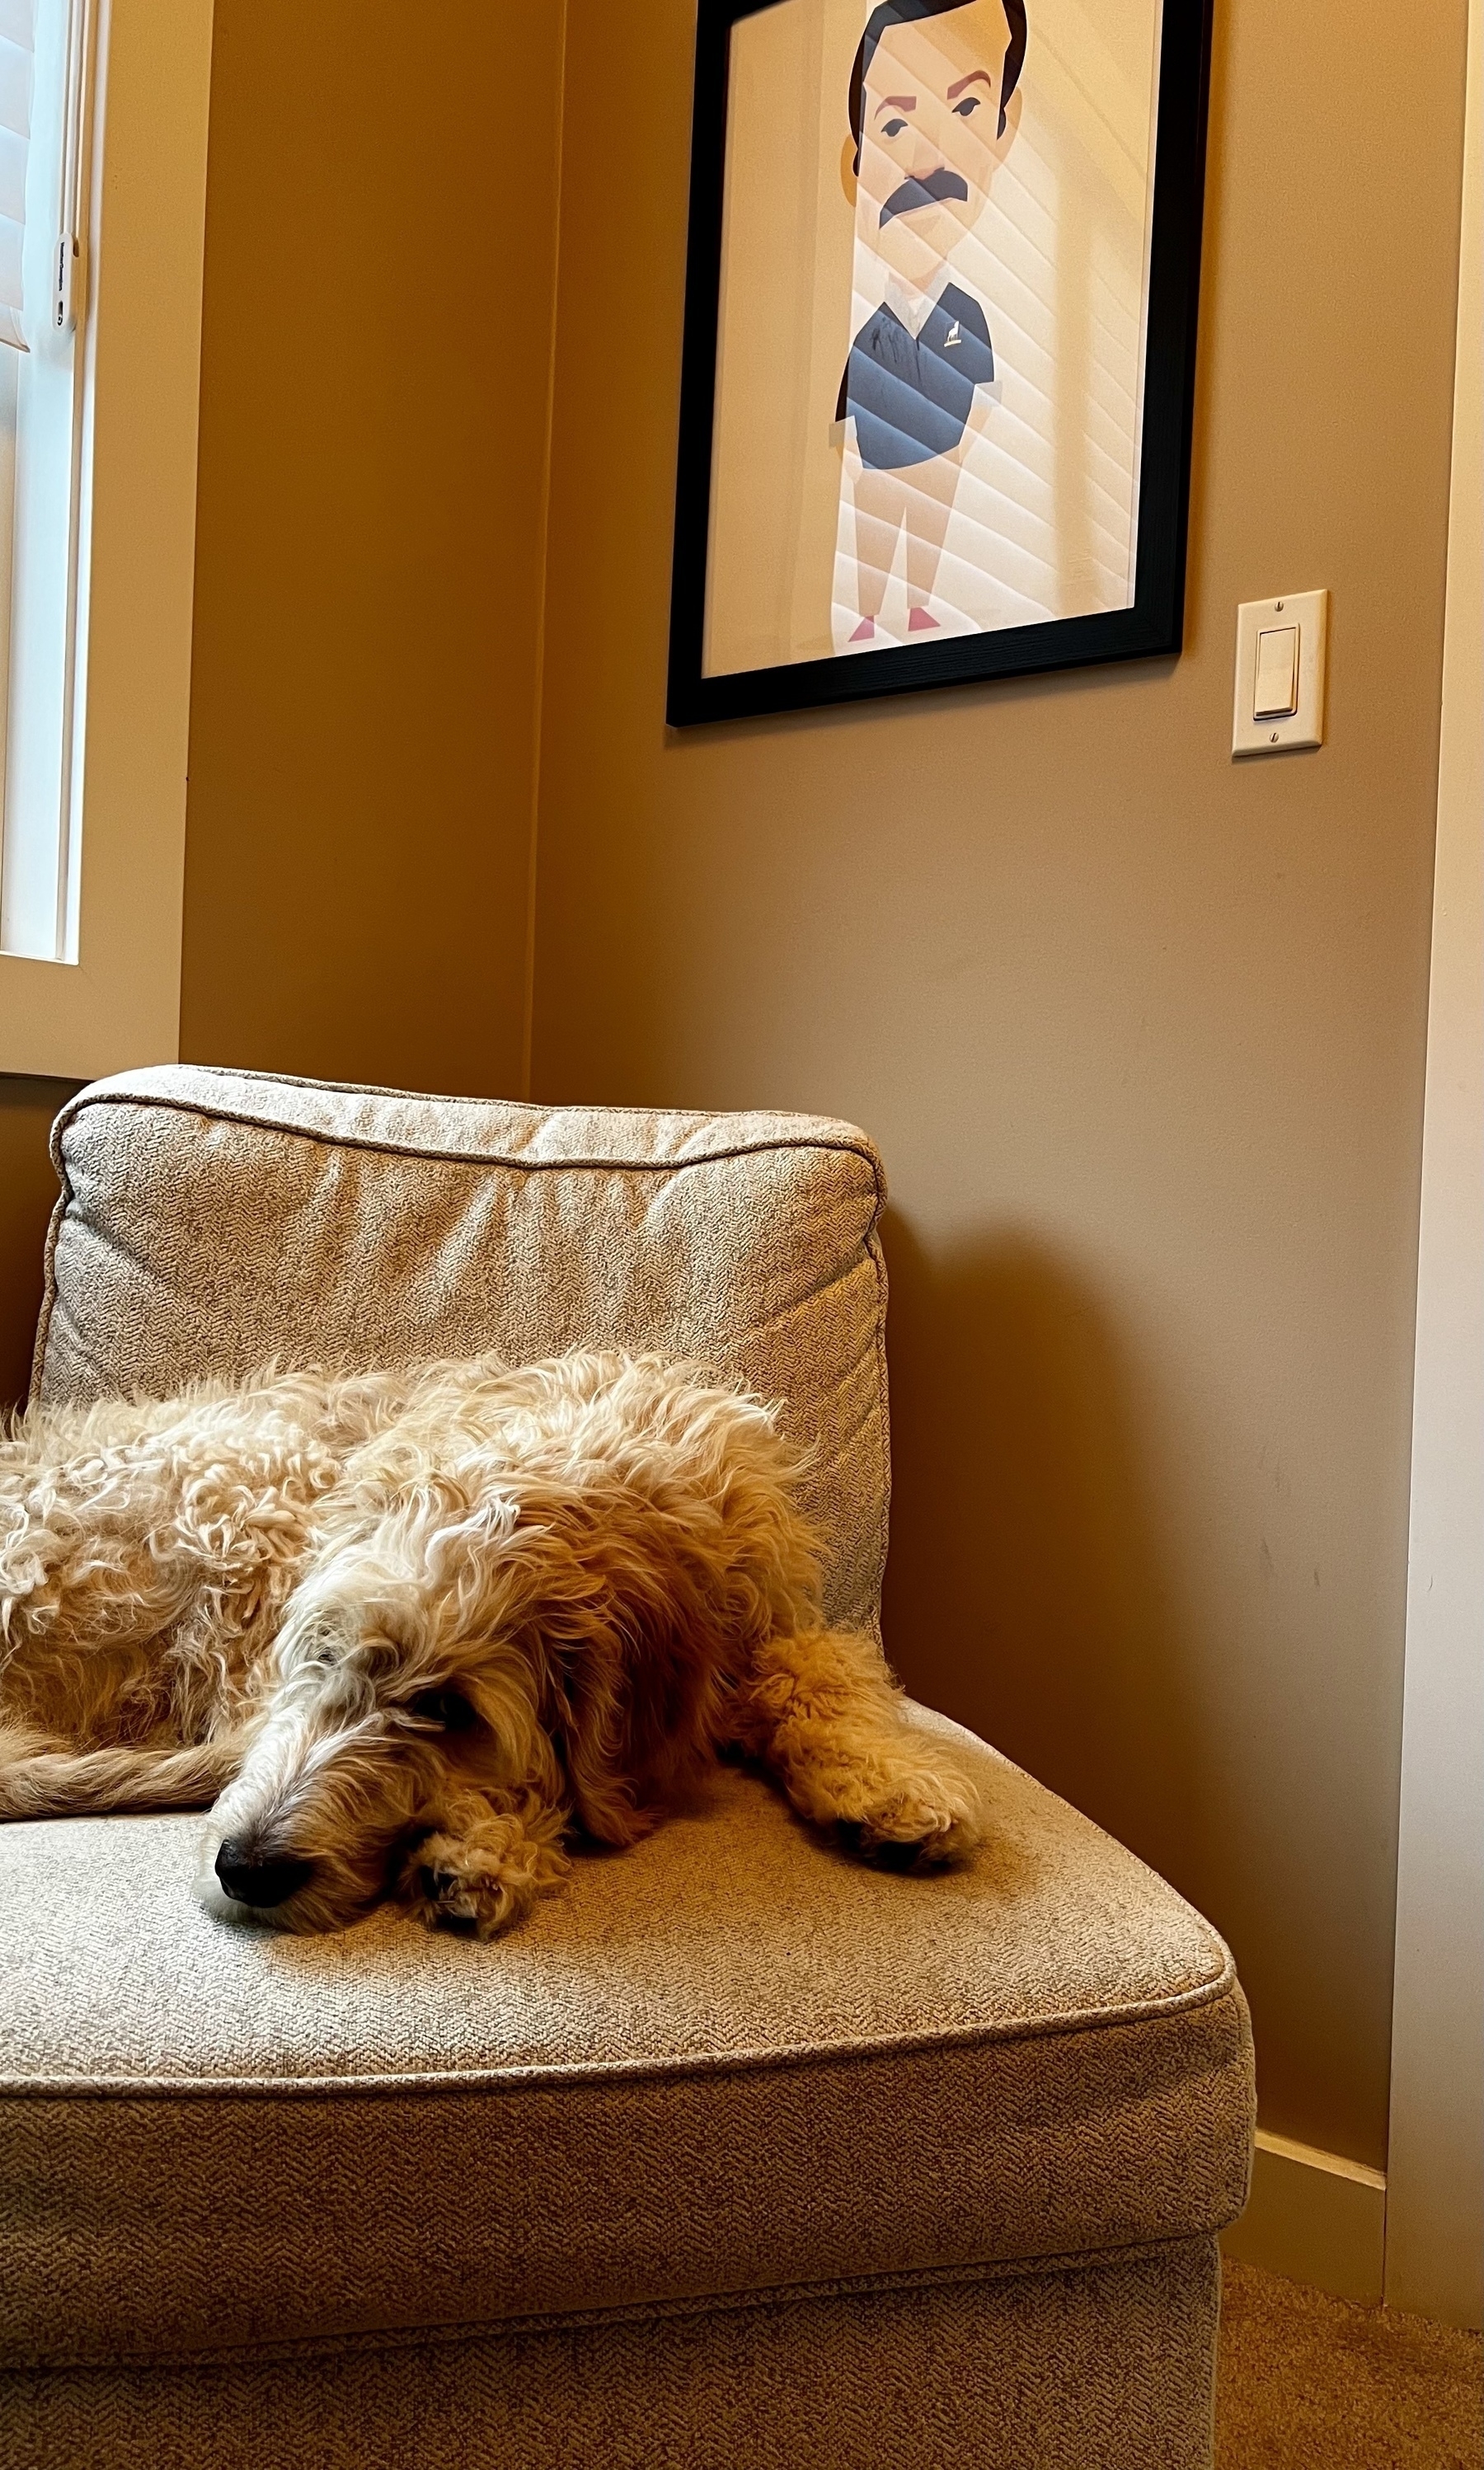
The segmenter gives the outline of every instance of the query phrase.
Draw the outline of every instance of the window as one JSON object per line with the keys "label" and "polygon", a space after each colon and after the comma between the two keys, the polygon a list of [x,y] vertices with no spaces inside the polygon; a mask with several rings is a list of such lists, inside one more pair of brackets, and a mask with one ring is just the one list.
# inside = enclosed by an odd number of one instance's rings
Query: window
{"label": "window", "polygon": [[67,865],[76,827],[69,757],[81,461],[79,314],[82,308],[81,214],[85,112],[93,91],[86,0],[0,0],[0,596],[5,603],[3,862],[0,866],[0,951],[51,961],[76,959],[77,921]]}
{"label": "window", "polygon": [[4,817],[0,844],[0,1070],[86,1075],[174,1056],[176,1044],[211,0],[0,0],[0,742],[3,746]]}

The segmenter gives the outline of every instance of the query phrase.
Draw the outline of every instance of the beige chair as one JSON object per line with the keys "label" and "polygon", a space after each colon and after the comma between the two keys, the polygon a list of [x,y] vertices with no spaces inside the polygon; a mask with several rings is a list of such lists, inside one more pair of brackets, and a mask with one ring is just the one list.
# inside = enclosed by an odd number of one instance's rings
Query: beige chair
{"label": "beige chair", "polygon": [[[1193,2470],[1210,2460],[1218,2229],[1244,2202],[1253,2105],[1249,2030],[1229,1955],[1201,1919],[1125,1850],[988,1749],[975,1743],[992,1813],[991,1848],[964,1874],[924,1880],[866,1870],[805,1832],[763,1781],[732,1771],[636,1852],[580,1861],[572,1889],[490,1947],[431,1936],[388,1912],[322,1943],[220,1928],[188,1892],[198,1816],[60,1821],[0,1829],[0,2459],[22,2470]],[[524,1360],[586,1338],[704,1356],[747,1374],[818,1444],[814,1504],[830,1541],[833,1617],[873,1622],[886,1542],[888,1471],[879,1162],[857,1130],[813,1118],[534,1109],[180,1068],[101,1083],[67,1107],[35,1387],[48,1400],[245,1370],[265,1357],[392,1359],[493,1348]]]}

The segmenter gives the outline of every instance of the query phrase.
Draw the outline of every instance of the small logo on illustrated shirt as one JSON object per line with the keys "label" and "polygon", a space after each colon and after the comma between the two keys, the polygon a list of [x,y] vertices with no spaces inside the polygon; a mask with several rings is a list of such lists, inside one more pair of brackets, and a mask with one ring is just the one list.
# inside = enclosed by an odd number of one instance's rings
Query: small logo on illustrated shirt
{"label": "small logo on illustrated shirt", "polygon": [[945,348],[952,348],[958,345],[962,340],[960,320],[955,319],[948,333],[945,342]]}

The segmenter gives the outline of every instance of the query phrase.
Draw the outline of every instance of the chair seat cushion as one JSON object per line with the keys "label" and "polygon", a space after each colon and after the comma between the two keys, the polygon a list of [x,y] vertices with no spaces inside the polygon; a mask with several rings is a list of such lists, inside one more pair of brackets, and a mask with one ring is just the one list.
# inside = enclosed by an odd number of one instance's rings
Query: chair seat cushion
{"label": "chair seat cushion", "polygon": [[213,1922],[188,1892],[198,1818],[75,1820],[0,1828],[0,2338],[6,2362],[149,2358],[666,2301],[870,2275],[901,2276],[1111,2249],[1212,2231],[1242,2206],[1251,2137],[1251,2055],[1245,2010],[1225,1947],[1196,1914],[1134,1857],[1017,1770],[935,1715],[913,1719],[953,1733],[985,1766],[991,1838],[975,1864],[953,1876],[907,1877],[864,1869],[804,1829],[763,1780],[730,1769],[637,1850],[580,1860],[571,1887],[494,1946],[438,1938],[386,1910],[338,1939],[309,1941]]}

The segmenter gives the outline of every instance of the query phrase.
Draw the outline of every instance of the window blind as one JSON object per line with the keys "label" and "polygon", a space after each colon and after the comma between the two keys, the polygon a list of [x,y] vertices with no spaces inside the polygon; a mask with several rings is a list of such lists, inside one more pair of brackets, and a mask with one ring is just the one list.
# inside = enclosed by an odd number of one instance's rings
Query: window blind
{"label": "window blind", "polygon": [[0,342],[23,351],[27,349],[21,322],[23,296],[22,268],[26,199],[26,184],[34,77],[35,0],[0,0]]}

